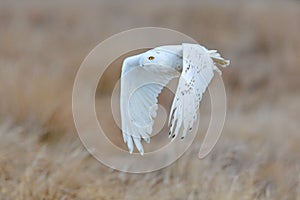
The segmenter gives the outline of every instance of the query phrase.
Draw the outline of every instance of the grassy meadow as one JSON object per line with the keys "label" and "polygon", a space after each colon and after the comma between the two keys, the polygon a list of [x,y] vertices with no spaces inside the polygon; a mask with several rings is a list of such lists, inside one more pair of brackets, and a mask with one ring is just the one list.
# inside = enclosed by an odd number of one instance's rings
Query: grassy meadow
{"label": "grassy meadow", "polygon": [[[300,73],[300,2],[295,0],[277,1],[242,1],[235,0],[198,2],[194,1],[96,1],[92,0],[84,1],[16,1],[0,0],[0,7],[0,199],[129,199],[179,199],[197,200],[222,199],[234,200],[271,199],[300,200]],[[203,160],[197,159],[198,149],[203,137],[200,132],[189,150],[175,163],[161,170],[145,174],[132,174],[124,173],[108,168],[89,155],[77,136],[72,116],[72,88],[76,73],[85,56],[100,42],[113,34],[132,28],[154,26],[169,28],[185,33],[211,49],[217,49],[227,58],[231,60],[231,66],[222,71],[227,94],[228,108],[225,126],[220,139],[211,154]],[[114,63],[100,82],[96,98],[98,116],[103,116],[102,121],[112,133],[117,133],[113,140],[122,145],[120,131],[115,126],[111,115],[106,115],[107,101],[116,81],[120,75],[121,61]],[[204,97],[203,110],[209,108],[207,92]],[[201,119],[206,122],[210,117],[203,112]]]}

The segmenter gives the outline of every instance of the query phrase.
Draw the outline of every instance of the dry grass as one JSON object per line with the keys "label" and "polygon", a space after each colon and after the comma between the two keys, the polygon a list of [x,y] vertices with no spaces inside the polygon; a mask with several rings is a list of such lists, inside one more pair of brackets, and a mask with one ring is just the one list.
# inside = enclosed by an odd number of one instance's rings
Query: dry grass
{"label": "dry grass", "polygon": [[[300,72],[300,23],[300,4],[296,1],[268,1],[248,3],[244,1],[226,1],[226,3],[195,3],[165,2],[160,4],[155,2],[120,2],[115,4],[104,1],[99,4],[93,1],[81,2],[28,2],[0,1],[0,8],[0,151],[0,199],[203,199],[300,199],[300,183],[299,126],[300,110],[299,106]],[[109,169],[90,157],[78,139],[73,123],[71,109],[71,90],[76,71],[87,53],[99,42],[114,33],[138,26],[161,26],[175,29],[184,32],[210,48],[217,48],[232,60],[232,66],[223,73],[227,91],[229,106],[227,121],[221,138],[213,152],[204,160],[197,160],[198,147],[202,136],[198,137],[194,145],[184,156],[171,166],[156,172],[140,175],[127,174]],[[104,77],[104,84],[98,92],[99,112],[106,107],[104,99],[112,88],[111,77]],[[120,66],[114,64],[111,71],[117,80]],[[113,124],[110,118],[106,118],[108,124]],[[204,121],[209,118],[202,114]]]}

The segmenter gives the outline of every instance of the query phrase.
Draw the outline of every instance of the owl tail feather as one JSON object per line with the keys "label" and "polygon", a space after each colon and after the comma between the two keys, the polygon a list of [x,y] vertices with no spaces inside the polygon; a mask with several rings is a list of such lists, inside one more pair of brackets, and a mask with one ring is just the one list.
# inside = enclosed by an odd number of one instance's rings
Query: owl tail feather
{"label": "owl tail feather", "polygon": [[230,62],[230,60],[227,60],[221,57],[221,55],[216,51],[218,50],[208,50],[208,52],[210,56],[215,63],[216,64],[222,67],[226,67],[229,66]]}

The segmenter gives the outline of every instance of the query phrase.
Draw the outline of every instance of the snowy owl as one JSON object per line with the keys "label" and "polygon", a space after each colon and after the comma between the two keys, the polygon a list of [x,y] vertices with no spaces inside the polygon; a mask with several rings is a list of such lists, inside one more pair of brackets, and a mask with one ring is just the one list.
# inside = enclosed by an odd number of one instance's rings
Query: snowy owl
{"label": "snowy owl", "polygon": [[182,126],[182,140],[192,128],[194,123],[197,118],[197,113],[203,94],[208,86],[214,75],[214,71],[217,71],[221,76],[221,72],[217,66],[227,67],[231,61],[223,59],[219,53],[215,50],[209,50],[198,44],[192,44],[184,43],[181,45],[172,45],[157,47],[141,54],[128,57],[123,61],[121,77],[120,105],[122,133],[124,141],[127,145],[130,153],[132,153],[135,145],[139,152],[143,155],[144,151],[142,144],[142,140],[149,143],[153,125],[158,106],[158,102],[157,98],[164,86],[166,86],[171,79],[179,77],[179,80],[176,92],[169,115],[169,138],[175,139]]}

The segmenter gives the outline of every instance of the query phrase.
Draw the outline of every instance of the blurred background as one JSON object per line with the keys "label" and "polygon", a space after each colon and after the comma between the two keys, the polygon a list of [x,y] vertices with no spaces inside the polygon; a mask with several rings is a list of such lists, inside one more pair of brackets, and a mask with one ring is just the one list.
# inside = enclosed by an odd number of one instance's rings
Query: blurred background
{"label": "blurred background", "polygon": [[[0,0],[0,180],[0,199],[206,199],[300,199],[300,126],[299,122],[300,116],[300,2],[296,0],[260,1],[232,0],[199,2],[195,1],[124,1],[118,0],[108,1],[57,1],[19,1]],[[177,162],[166,168],[155,172],[139,175],[123,173],[108,168],[98,162],[87,153],[78,138],[73,122],[71,107],[71,97],[72,87],[76,72],[86,55],[99,43],[113,34],[133,28],[146,26],[155,26],[173,29],[188,35],[210,49],[218,49],[224,57],[231,60],[231,66],[222,71],[228,99],[228,109],[226,123],[221,137],[215,148],[205,160],[197,159],[198,148],[204,136],[199,134],[193,145]],[[113,86],[113,80],[119,79],[121,62],[114,62],[110,70],[100,82],[97,97],[98,117],[105,112],[106,107],[100,102],[108,98]],[[109,114],[102,122],[115,131],[112,118]],[[201,113],[201,118],[204,122],[210,118]],[[121,135],[115,134],[119,141]]]}

